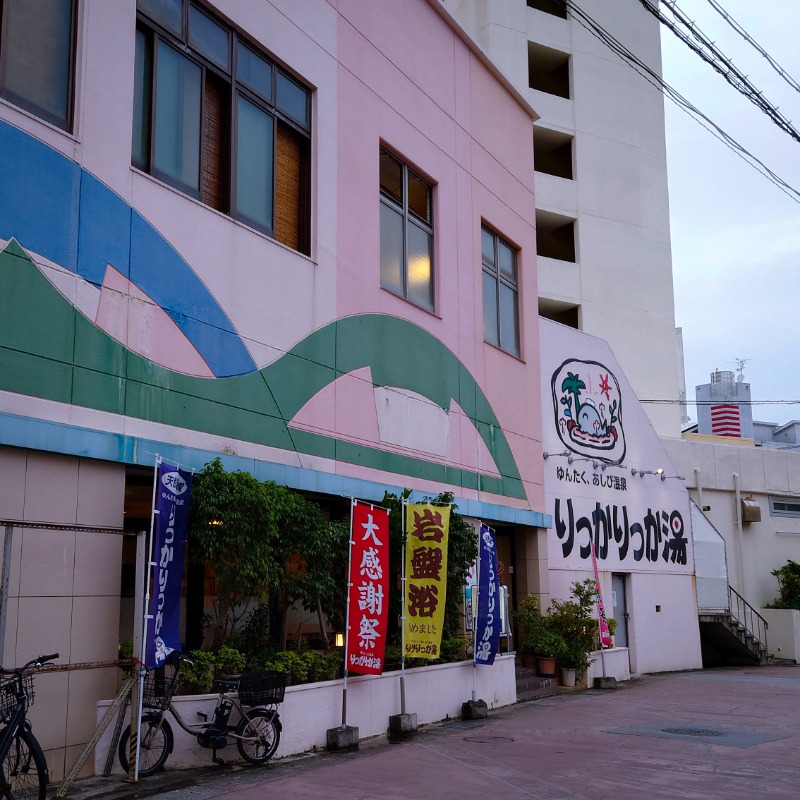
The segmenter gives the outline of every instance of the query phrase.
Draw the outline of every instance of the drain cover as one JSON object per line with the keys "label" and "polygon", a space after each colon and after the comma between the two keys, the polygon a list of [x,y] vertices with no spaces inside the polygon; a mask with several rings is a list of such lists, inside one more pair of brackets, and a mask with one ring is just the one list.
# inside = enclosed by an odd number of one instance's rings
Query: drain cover
{"label": "drain cover", "polygon": [[664,728],[660,731],[670,734],[701,737],[718,737],[725,736],[726,734],[717,730],[704,729],[700,728]]}
{"label": "drain cover", "polygon": [[473,737],[464,737],[464,740],[469,742],[478,743],[498,744],[514,742],[515,740],[512,738],[496,736],[477,736]]}

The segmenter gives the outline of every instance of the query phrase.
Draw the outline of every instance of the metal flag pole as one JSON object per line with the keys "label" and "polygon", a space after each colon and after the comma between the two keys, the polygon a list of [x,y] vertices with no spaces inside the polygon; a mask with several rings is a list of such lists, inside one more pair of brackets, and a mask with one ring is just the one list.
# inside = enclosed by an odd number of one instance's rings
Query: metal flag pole
{"label": "metal flag pole", "polygon": [[403,499],[401,505],[401,512],[402,516],[401,525],[401,530],[403,534],[401,538],[402,547],[401,550],[401,581],[402,597],[400,621],[401,627],[401,673],[400,680],[401,714],[406,715],[405,672],[405,623],[407,582],[405,565],[406,559],[406,543],[407,533],[406,529],[407,521],[407,501]]}
{"label": "metal flag pole", "polygon": [[472,702],[476,701],[477,644],[477,612],[478,590],[480,586],[480,563],[481,533],[483,529],[483,524],[481,520],[478,520],[478,550],[476,563],[475,582],[471,595],[471,599],[469,612],[472,618],[473,636],[473,653],[472,676]]}
{"label": "metal flag pole", "polygon": [[156,453],[154,472],[149,540],[147,555],[147,564],[145,581],[144,604],[142,625],[143,633],[139,658],[138,700],[136,711],[136,734],[135,765],[133,779],[135,783],[139,778],[140,742],[144,679],[146,670],[145,665],[149,623],[152,618],[150,611],[150,589],[152,576],[155,520],[159,512],[156,506],[159,468],[162,462],[160,455]]}
{"label": "metal flag pole", "polygon": [[350,580],[352,564],[352,548],[354,543],[353,536],[353,518],[354,506],[356,502],[355,498],[351,498],[350,527],[348,553],[347,584],[347,595],[345,617],[344,663],[343,678],[342,713],[342,718],[341,727],[346,728],[347,685],[348,677],[347,658],[348,658],[350,626],[349,621],[352,582]]}
{"label": "metal flag pole", "polygon": [[599,573],[597,565],[596,553],[591,531],[588,532],[596,585],[597,597],[596,608],[598,620],[598,634],[600,649],[602,675],[605,680],[606,676],[606,667],[604,655],[604,647],[602,628],[602,615],[601,611],[602,595],[600,586]]}

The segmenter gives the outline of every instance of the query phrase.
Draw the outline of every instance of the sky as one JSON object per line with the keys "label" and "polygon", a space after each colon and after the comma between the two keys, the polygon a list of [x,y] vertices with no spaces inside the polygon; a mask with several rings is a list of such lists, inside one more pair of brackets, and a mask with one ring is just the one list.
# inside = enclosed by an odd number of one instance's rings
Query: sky
{"label": "sky", "polygon": [[[782,423],[800,417],[800,204],[759,174],[670,101],[665,102],[676,325],[683,329],[687,400],[694,401],[696,385],[708,382],[714,369],[737,371],[737,359],[744,359],[744,378],[751,386],[754,419]],[[800,193],[800,143],[776,126],[762,111],[749,102],[666,28],[661,29],[664,80]],[[775,107],[800,131],[800,94],[777,74],[762,55],[731,29],[707,0],[676,0],[678,8],[737,66]],[[800,84],[800,49],[797,34],[800,23],[799,0],[717,0],[727,13]],[[696,421],[696,407],[689,405],[688,416]]]}

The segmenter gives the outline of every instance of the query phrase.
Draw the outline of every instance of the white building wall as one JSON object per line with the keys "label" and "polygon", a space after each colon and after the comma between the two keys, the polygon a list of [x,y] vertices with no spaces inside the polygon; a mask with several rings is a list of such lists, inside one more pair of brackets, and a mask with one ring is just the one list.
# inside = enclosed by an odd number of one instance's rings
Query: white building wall
{"label": "white building wall", "polygon": [[[770,513],[770,497],[800,501],[800,454],[796,451],[778,451],[754,446],[741,440],[731,443],[720,437],[690,437],[683,440],[662,441],[677,472],[684,477],[692,497],[699,506],[708,508],[705,514],[725,540],[729,582],[752,606],[759,608],[774,601],[778,593],[777,581],[771,572],[785,564],[787,560],[800,561],[800,517],[776,516]],[[761,522],[740,523],[740,508],[737,504],[737,483],[739,498],[751,498],[760,505]]]}
{"label": "white building wall", "polygon": [[[453,0],[453,5],[491,57],[528,98],[541,117],[536,126],[574,135],[573,181],[536,172],[536,208],[575,219],[576,264],[539,257],[539,300],[541,310],[579,307],[579,328],[608,341],[639,398],[679,400],[680,382],[676,343],[670,243],[663,96],[569,15],[567,20],[530,8],[521,0]],[[661,68],[659,23],[635,0],[584,0],[580,8],[658,73]],[[570,100],[528,88],[528,42],[534,42],[570,55]],[[647,413],[660,436],[679,436],[681,407],[676,403],[646,404]]]}
{"label": "white building wall", "polygon": [[[600,583],[607,615],[617,617],[613,600],[614,576],[622,577],[626,620],[618,618],[618,625],[626,625],[631,672],[637,673],[701,668],[702,664],[695,578],[695,556],[688,491],[671,466],[669,457],[607,343],[549,320],[541,320],[543,433],[547,511],[553,515],[553,526],[548,532],[549,591],[552,597],[568,599],[572,583],[594,577],[590,540],[594,544]],[[611,427],[604,424],[611,413]]]}

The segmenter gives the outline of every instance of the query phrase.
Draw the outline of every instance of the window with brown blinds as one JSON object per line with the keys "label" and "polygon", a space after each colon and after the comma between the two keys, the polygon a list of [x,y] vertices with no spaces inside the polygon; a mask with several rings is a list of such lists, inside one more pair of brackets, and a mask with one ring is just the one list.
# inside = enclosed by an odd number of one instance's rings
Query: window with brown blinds
{"label": "window with brown blinds", "polygon": [[132,163],[209,206],[227,214],[304,254],[310,254],[310,169],[311,91],[251,42],[198,3],[187,0],[138,0],[134,126],[132,141]]}
{"label": "window with brown blinds", "polygon": [[277,128],[275,195],[275,238],[282,243],[296,250],[307,252],[307,199],[303,190],[306,183],[302,174],[307,167],[307,143],[298,132],[284,123],[279,122]]}
{"label": "window with brown blinds", "polygon": [[204,203],[220,211],[227,211],[227,145],[229,125],[228,120],[228,111],[230,104],[228,87],[220,80],[213,75],[206,78],[203,107],[202,164],[201,179],[201,195]]}

